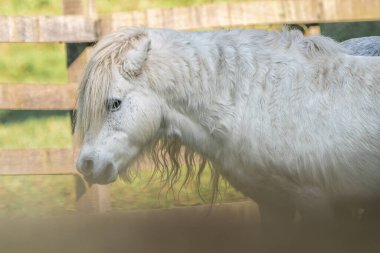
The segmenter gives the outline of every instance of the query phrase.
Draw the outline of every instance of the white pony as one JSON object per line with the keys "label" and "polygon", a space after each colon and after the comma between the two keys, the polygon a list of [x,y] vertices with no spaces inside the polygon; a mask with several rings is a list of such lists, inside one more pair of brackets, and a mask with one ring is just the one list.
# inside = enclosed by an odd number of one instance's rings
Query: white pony
{"label": "white pony", "polygon": [[[81,150],[77,163],[78,170],[91,182],[105,184],[113,182],[119,175],[126,171],[139,156],[147,151],[152,152],[155,163],[167,169],[163,171],[169,183],[176,182],[183,163],[188,169],[186,178],[191,177],[192,169],[198,163],[201,173],[208,160],[215,171],[214,186],[220,174],[237,189],[256,201],[260,208],[263,222],[293,221],[296,209],[305,220],[327,219],[333,216],[335,206],[364,206],[368,203],[378,203],[380,195],[380,58],[352,56],[344,53],[343,49],[333,40],[322,37],[305,37],[298,31],[269,32],[256,30],[240,30],[205,32],[178,32],[170,30],[134,28],[121,30],[107,35],[97,44],[89,61],[79,89],[76,130],[81,142]],[[194,157],[194,153],[200,155],[199,159]]]}

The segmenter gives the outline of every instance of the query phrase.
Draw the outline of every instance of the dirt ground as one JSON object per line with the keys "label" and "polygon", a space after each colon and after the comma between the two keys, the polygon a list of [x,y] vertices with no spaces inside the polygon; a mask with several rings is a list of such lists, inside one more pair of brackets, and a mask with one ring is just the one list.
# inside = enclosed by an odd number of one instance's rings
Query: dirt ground
{"label": "dirt ground", "polygon": [[155,253],[192,253],[255,252],[259,253],[274,252],[300,252],[304,253],[315,252],[326,253],[369,252],[373,253],[380,252],[380,239],[377,227],[367,230],[353,229],[354,233],[348,231],[348,227],[323,231],[322,233],[312,230],[303,230],[309,236],[298,235],[290,247],[276,245],[276,241],[264,237],[260,232],[259,218],[257,206],[249,202],[237,203],[214,206],[211,210],[207,207],[190,207],[165,210],[154,210],[124,213],[111,213],[96,215],[74,215],[70,216],[11,220],[0,220],[0,253],[59,253],[63,252],[76,253],[104,253],[108,252]]}

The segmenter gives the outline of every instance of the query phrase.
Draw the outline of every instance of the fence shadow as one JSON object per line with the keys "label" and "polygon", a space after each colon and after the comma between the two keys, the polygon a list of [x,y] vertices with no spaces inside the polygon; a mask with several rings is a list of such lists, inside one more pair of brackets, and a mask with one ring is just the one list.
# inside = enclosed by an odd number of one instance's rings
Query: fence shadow
{"label": "fence shadow", "polygon": [[29,110],[23,110],[19,111],[19,110],[15,111],[11,110],[0,110],[0,124],[4,124],[4,125],[16,123],[21,123],[28,120],[33,119],[41,119],[51,117],[68,117],[70,112],[66,111],[51,111]]}

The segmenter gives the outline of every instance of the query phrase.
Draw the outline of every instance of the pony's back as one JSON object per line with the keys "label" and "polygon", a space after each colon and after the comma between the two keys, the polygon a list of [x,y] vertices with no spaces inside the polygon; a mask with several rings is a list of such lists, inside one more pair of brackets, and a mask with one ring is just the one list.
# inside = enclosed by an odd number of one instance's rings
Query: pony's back
{"label": "pony's back", "polygon": [[341,45],[347,49],[348,49],[350,54],[354,55],[371,56],[380,56],[380,36],[369,36],[371,37],[367,37],[355,38],[351,39],[341,42]]}

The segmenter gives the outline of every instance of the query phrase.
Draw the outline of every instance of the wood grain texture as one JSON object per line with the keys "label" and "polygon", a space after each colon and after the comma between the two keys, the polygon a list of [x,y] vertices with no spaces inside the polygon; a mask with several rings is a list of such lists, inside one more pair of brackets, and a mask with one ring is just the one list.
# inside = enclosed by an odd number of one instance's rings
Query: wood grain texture
{"label": "wood grain texture", "polygon": [[[111,208],[111,203],[109,190],[107,186],[95,185],[90,186],[79,177],[76,177],[76,184],[77,206],[79,212],[84,213],[100,213],[109,211]],[[90,54],[91,48],[89,44],[83,43],[66,43],[67,65],[67,69],[69,82],[79,83],[84,69]],[[82,15],[95,20],[96,16],[95,0],[63,0],[64,14],[71,15]]]}
{"label": "wood grain texture", "polygon": [[180,30],[188,30],[245,26],[250,25],[276,24],[313,23],[355,21],[380,20],[380,1],[376,0],[259,0],[252,2],[207,4],[189,7],[179,7],[163,9],[155,9],[125,13],[114,14],[102,17],[100,26],[102,35],[106,34],[121,27],[140,26],[156,28],[170,28]]}
{"label": "wood grain texture", "polygon": [[77,15],[77,16],[72,15],[70,16],[0,16],[0,42],[91,42],[97,40],[97,32],[96,23],[92,18]]}
{"label": "wood grain texture", "polygon": [[110,211],[112,209],[111,204],[111,197],[108,185],[89,185],[84,181],[82,177],[78,175],[76,178],[76,185],[77,207],[77,211],[82,214],[97,213],[102,213]]}
{"label": "wood grain texture", "polygon": [[63,85],[31,84],[0,84],[0,109],[17,110],[69,110],[73,109],[75,105],[77,85],[73,84]]}
{"label": "wood grain texture", "polygon": [[0,155],[0,175],[26,175],[49,174],[49,175],[56,174],[76,174],[74,163],[74,151],[71,149],[13,149],[9,150],[1,150]]}

